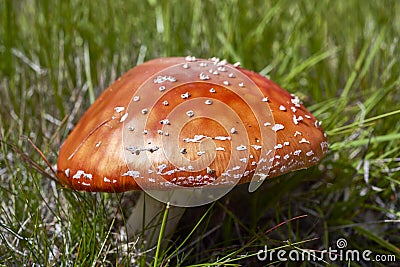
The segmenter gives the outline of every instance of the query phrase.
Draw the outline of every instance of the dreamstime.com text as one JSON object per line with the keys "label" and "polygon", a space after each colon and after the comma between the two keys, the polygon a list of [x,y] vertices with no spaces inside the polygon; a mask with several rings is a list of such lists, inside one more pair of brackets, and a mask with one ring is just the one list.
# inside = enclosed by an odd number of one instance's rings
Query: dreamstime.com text
{"label": "dreamstime.com text", "polygon": [[337,240],[335,249],[330,247],[326,250],[318,251],[314,250],[296,249],[286,250],[288,249],[274,249],[268,250],[267,246],[257,252],[257,256],[258,260],[271,262],[276,261],[291,261],[295,262],[300,261],[310,261],[314,262],[321,261],[336,262],[340,261],[345,262],[362,262],[360,261],[369,262],[396,262],[397,260],[395,255],[391,254],[375,254],[370,250],[365,250],[361,251],[353,249],[346,249],[347,245],[347,239],[341,238]]}

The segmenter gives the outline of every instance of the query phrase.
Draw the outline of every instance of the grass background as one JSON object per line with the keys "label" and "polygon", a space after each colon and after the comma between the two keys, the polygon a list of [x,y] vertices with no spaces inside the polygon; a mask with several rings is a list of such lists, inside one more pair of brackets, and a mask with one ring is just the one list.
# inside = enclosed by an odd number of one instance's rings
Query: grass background
{"label": "grass background", "polygon": [[[256,253],[266,245],[271,248],[322,250],[335,247],[339,237],[348,241],[347,249],[371,250],[374,254],[395,255],[398,265],[400,260],[400,69],[400,1],[241,1],[237,0],[223,1],[124,1],[116,0],[84,1],[2,1],[0,6],[0,139],[0,263],[6,266],[115,266],[120,265],[205,266],[332,265],[345,266],[397,265],[393,262],[336,261],[274,262],[257,260]],[[56,163],[58,149],[70,130],[97,95],[123,73],[137,64],[156,57],[188,55],[207,58],[214,56],[241,62],[243,67],[262,73],[302,99],[307,107],[322,121],[330,142],[330,153],[319,166],[269,180],[256,193],[248,194],[246,186],[241,186],[213,205],[188,210],[166,248],[162,249],[156,262],[146,257],[139,243],[128,243],[123,238],[123,215],[132,205],[132,194],[92,194],[69,191],[58,186],[33,167],[35,163],[45,168],[46,164],[28,142],[28,137],[38,146],[52,163]]]}

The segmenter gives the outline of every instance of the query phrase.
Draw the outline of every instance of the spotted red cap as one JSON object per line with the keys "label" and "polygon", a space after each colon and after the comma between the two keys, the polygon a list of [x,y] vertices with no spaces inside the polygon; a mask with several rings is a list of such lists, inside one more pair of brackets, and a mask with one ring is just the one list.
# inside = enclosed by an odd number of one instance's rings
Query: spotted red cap
{"label": "spotted red cap", "polygon": [[207,60],[188,57],[184,58],[161,58],[152,60],[131,69],[104,91],[83,116],[61,147],[57,169],[59,180],[65,186],[79,190],[92,191],[121,192],[146,187],[167,189],[172,185],[195,187],[210,185],[222,186],[229,182],[242,183],[250,182],[257,174],[263,179],[278,176],[291,171],[312,166],[321,160],[328,148],[326,136],[320,124],[303,105],[298,97],[290,94],[268,79],[254,72],[240,68],[238,64],[229,64],[225,61],[214,58]]}

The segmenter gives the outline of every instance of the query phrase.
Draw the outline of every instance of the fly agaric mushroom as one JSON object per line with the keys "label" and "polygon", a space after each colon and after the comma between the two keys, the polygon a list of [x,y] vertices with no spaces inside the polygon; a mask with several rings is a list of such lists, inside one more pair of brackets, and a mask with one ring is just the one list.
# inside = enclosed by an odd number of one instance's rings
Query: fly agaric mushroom
{"label": "fly agaric mushroom", "polygon": [[[183,207],[200,205],[214,200],[225,194],[237,184],[250,182],[249,191],[254,191],[265,178],[272,178],[294,170],[310,167],[320,161],[328,149],[326,136],[319,122],[309,113],[296,96],[290,94],[268,79],[254,72],[240,68],[238,64],[229,64],[224,60],[214,58],[207,60],[188,57],[184,58],[161,58],[149,61],[130,70],[104,91],[83,116],[60,149],[57,174],[62,185],[81,191],[122,192],[132,190],[144,190],[156,199]],[[127,222],[127,234],[141,232],[143,204],[139,202]],[[152,221],[163,205],[149,197],[146,207],[146,224]],[[184,209],[177,207],[174,215],[176,222]]]}

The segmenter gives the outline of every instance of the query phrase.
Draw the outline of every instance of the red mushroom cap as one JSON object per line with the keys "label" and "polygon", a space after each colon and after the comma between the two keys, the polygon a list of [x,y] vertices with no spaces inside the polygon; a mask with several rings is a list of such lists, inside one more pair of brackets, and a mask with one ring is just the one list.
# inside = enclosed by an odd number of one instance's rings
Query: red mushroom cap
{"label": "red mushroom cap", "polygon": [[260,182],[267,177],[275,177],[291,171],[312,166],[322,159],[328,148],[326,136],[318,121],[309,113],[296,96],[290,94],[268,79],[256,73],[214,58],[209,60],[188,58],[161,58],[149,61],[128,71],[102,93],[86,112],[61,147],[57,170],[60,182],[65,186],[79,190],[90,191],[121,192],[145,187],[155,189],[162,185],[162,190],[174,185],[189,187],[199,187],[207,185],[221,186],[227,183],[248,183],[258,174]]}

